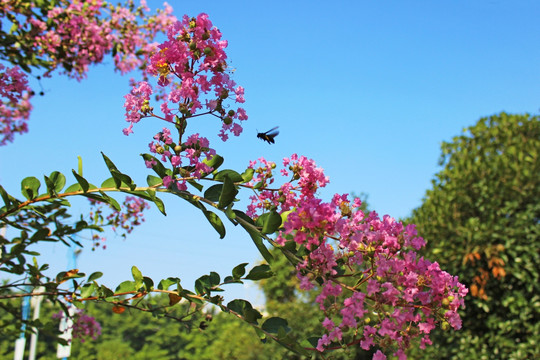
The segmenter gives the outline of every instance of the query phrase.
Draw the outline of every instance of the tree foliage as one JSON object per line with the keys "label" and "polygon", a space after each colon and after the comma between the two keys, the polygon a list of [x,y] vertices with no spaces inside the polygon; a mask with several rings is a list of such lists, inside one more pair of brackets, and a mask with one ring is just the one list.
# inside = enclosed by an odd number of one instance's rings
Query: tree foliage
{"label": "tree foliage", "polygon": [[462,135],[454,138],[452,142],[443,143],[440,163],[443,167],[432,182],[433,188],[427,192],[422,206],[415,210],[409,221],[417,224],[418,229],[428,241],[425,252],[426,256],[437,258],[442,267],[459,276],[460,280],[470,288],[472,296],[466,297],[466,307],[463,313],[463,331],[451,334],[439,332],[432,349],[414,353],[416,358],[475,359],[530,359],[539,357],[540,329],[540,280],[539,276],[540,262],[540,122],[538,116],[500,113],[480,120]]}

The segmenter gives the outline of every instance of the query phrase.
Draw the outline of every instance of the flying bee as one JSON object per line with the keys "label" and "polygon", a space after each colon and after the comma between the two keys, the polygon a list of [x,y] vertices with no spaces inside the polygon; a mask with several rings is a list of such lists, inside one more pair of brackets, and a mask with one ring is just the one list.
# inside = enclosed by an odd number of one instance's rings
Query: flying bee
{"label": "flying bee", "polygon": [[279,133],[278,126],[277,126],[264,133],[259,133],[257,134],[257,138],[259,138],[269,143],[269,144],[273,144],[275,143],[274,139]]}

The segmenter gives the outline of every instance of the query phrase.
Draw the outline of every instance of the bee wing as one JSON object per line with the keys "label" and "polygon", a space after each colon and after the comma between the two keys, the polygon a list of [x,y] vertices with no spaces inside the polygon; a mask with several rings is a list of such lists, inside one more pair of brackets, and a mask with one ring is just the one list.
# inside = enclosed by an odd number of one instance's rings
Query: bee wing
{"label": "bee wing", "polygon": [[279,134],[279,130],[277,130],[279,126],[277,126],[271,129],[266,132],[265,131],[265,135],[272,136],[277,136]]}

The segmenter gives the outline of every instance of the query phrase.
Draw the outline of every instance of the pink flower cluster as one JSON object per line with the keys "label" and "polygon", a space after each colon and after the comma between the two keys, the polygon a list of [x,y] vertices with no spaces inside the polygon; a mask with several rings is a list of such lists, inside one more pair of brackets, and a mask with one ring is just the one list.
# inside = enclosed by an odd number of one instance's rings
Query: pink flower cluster
{"label": "pink flower cluster", "polygon": [[276,207],[278,203],[282,213],[303,204],[309,206],[306,202],[312,201],[318,189],[325,186],[330,180],[325,176],[322,168],[317,168],[314,161],[303,156],[293,155],[289,158],[283,159],[283,166],[287,168],[280,171],[282,176],[291,176],[290,181],[284,183],[277,191],[268,189],[268,186],[274,182],[274,176],[273,171],[276,167],[275,162],[270,162],[261,157],[259,160],[260,164],[258,167],[256,161],[250,162],[249,167],[255,170],[253,178],[247,185],[254,185],[260,183],[258,194],[250,197],[251,203],[248,207],[247,214],[252,217],[256,215],[258,210],[267,210]]}
{"label": "pink flower cluster", "polygon": [[[151,57],[146,71],[157,78],[156,92],[151,85],[145,81],[134,84],[131,93],[125,96],[126,120],[131,124],[123,131],[126,135],[133,133],[132,126],[144,117],[155,117],[178,125],[188,118],[209,114],[213,115],[221,119],[222,125],[219,135],[223,141],[228,140],[228,132],[237,136],[243,131],[239,122],[248,119],[244,108],[231,109],[224,102],[232,97],[236,103],[244,103],[244,89],[236,84],[228,74],[227,56],[224,50],[227,46],[227,41],[221,39],[222,34],[210,21],[207,14],[201,14],[194,18],[185,17],[170,27],[167,32],[167,39]],[[156,115],[150,104],[150,95],[155,92],[157,98],[162,100],[160,107],[163,116]],[[207,112],[200,112],[204,107]]]}
{"label": "pink flower cluster", "polygon": [[[329,203],[316,197],[317,189],[325,186],[328,180],[313,161],[294,155],[289,159],[284,159],[285,169],[280,172],[285,176],[292,175],[292,179],[277,189],[269,189],[267,185],[273,183],[272,172],[276,165],[260,158],[260,165],[255,169],[256,163],[249,164],[256,174],[251,185],[262,181],[264,185],[257,190],[257,196],[253,196],[247,212],[252,215],[271,209],[288,216],[275,241],[281,245],[293,241],[306,249],[306,254],[297,266],[301,289],[309,290],[318,285],[319,294],[316,299],[326,316],[323,326],[327,331],[318,342],[317,350],[323,351],[337,343],[344,342],[346,333],[366,351],[376,345],[386,351],[394,350],[394,356],[405,359],[404,350],[408,348],[413,338],[421,337],[421,347],[431,343],[428,335],[438,322],[444,328],[451,327],[458,330],[462,325],[457,309],[464,306],[464,297],[468,291],[455,277],[441,270],[438,265],[419,256],[416,252],[425,245],[424,239],[418,236],[414,225],[405,226],[387,215],[381,219],[375,211],[365,215],[359,208],[361,204],[360,199],[349,200],[347,195],[335,195]],[[373,359],[386,359],[385,355],[379,350]],[[353,278],[353,284],[346,280]]]}
{"label": "pink flower cluster", "polygon": [[0,146],[5,145],[13,140],[16,133],[22,134],[28,131],[27,122],[32,107],[29,101],[31,94],[31,90],[28,85],[27,76],[16,66],[11,68],[7,68],[0,63]]}
{"label": "pink flower cluster", "polygon": [[89,65],[102,62],[105,55],[112,52],[116,69],[123,73],[128,72],[144,65],[148,59],[149,54],[155,50],[157,44],[151,44],[157,32],[164,32],[166,28],[177,20],[172,14],[172,8],[165,2],[165,10],[158,10],[156,15],[150,16],[145,13],[148,9],[146,2],[142,1],[140,6],[135,9],[132,1],[115,6],[102,0],[85,1],[80,0],[64,1],[57,6],[48,11],[46,22],[34,16],[28,16],[34,12],[25,12],[26,21],[22,26],[29,29],[30,33],[34,35],[34,46],[38,55],[49,61],[47,76],[55,69],[61,66],[66,74],[79,80],[85,77]]}
{"label": "pink flower cluster", "polygon": [[[187,190],[186,181],[189,179],[200,179],[203,174],[212,172],[212,168],[202,161],[206,160],[210,160],[216,153],[214,149],[210,148],[208,139],[197,134],[191,134],[182,145],[177,145],[173,140],[169,129],[163,127],[163,131],[154,136],[154,141],[149,144],[150,152],[160,155],[163,162],[170,162],[173,168],[173,175],[168,175],[163,178],[163,185],[168,188],[174,183],[178,190]],[[146,166],[150,168],[155,165],[155,160],[150,161],[146,161]]]}
{"label": "pink flower cluster", "polygon": [[[110,225],[115,232],[121,232],[121,236],[125,237],[125,236],[133,231],[134,227],[140,225],[145,221],[143,211],[150,208],[149,204],[141,198],[127,195],[122,205],[122,210],[118,211],[111,208],[111,213],[105,216],[103,207],[103,203],[97,202],[96,200],[90,199],[89,200],[94,209],[90,213],[90,218],[99,225]],[[100,246],[100,241],[104,242],[105,238],[94,235],[93,238],[95,248]],[[105,245],[103,245],[103,249],[105,249]]]}
{"label": "pink flower cluster", "polygon": [[[85,1],[81,0],[58,0],[54,8],[47,1],[38,6],[36,2],[23,3],[12,0],[1,0],[0,5],[0,21],[6,29],[12,28],[8,38],[18,46],[9,46],[1,52],[5,60],[18,64],[27,72],[33,67],[46,69],[45,76],[49,76],[58,67],[67,76],[81,80],[86,76],[89,65],[102,62],[105,55],[112,53],[116,69],[123,74],[138,68],[143,69],[144,77],[149,55],[156,50],[158,44],[153,42],[157,33],[162,32],[177,20],[172,14],[172,8],[165,2],[165,10],[157,10],[155,15],[146,14],[149,10],[144,0],[139,7],[135,7],[132,0],[116,6],[102,0]],[[13,134],[27,132],[27,122],[32,107],[29,100],[31,94],[24,76],[17,67],[4,71],[4,66],[0,64],[0,96],[8,99],[0,102],[0,146],[13,139]],[[36,14],[47,14],[40,17]]]}
{"label": "pink flower cluster", "polygon": [[[82,309],[77,309],[73,315],[72,314],[73,325],[71,326],[73,339],[79,339],[79,341],[83,343],[88,339],[96,340],[101,333],[101,326],[96,320],[93,316],[86,315]],[[62,312],[60,312],[52,315],[53,319],[61,319],[66,315]]]}

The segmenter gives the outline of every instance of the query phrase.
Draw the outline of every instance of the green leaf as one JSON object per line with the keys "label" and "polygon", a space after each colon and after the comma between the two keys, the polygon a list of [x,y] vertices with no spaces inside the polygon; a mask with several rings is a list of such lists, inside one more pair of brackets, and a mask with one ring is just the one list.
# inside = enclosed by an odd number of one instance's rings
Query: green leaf
{"label": "green leaf", "polygon": [[223,188],[223,184],[215,184],[206,190],[204,194],[204,198],[213,202],[218,202]]}
{"label": "green leaf", "polygon": [[24,179],[23,179],[21,183],[21,191],[23,195],[26,199],[31,200],[35,198],[38,194],[39,189],[41,185],[39,180],[37,178],[33,177],[28,177]]}
{"label": "green leaf", "polygon": [[130,189],[132,192],[136,187],[136,186],[128,175],[124,174],[118,170],[114,163],[102,152],[102,156],[114,180],[116,187],[117,188],[121,188],[122,184],[126,184]]}
{"label": "green leaf", "polygon": [[72,193],[80,191],[82,191],[82,188],[80,184],[78,183],[76,183],[69,186],[69,187],[65,189],[64,193]]}
{"label": "green leaf", "polygon": [[207,275],[203,275],[195,281],[195,290],[198,295],[208,294],[209,290],[212,286],[210,281],[210,277]]}
{"label": "green leaf", "polygon": [[135,285],[136,289],[139,289],[143,284],[143,276],[139,269],[135,266],[133,266],[132,269],[132,274],[133,278],[135,281]]}
{"label": "green leaf", "polygon": [[48,194],[52,197],[56,197],[57,195],[56,191],[54,189],[54,184],[52,180],[49,177],[45,176],[44,177],[44,178],[47,189]]}
{"label": "green leaf", "polygon": [[121,206],[120,205],[115,199],[110,197],[105,193],[101,191],[100,192],[101,196],[96,193],[91,193],[83,194],[84,197],[90,198],[99,202],[107,203],[108,204],[112,206],[115,210],[119,211],[121,210]]}
{"label": "green leaf", "polygon": [[93,294],[96,289],[96,288],[95,284],[91,283],[89,284],[85,284],[82,288],[80,295],[80,297],[84,299],[89,297]]}
{"label": "green leaf", "polygon": [[83,165],[81,156],[76,157],[78,158],[78,175],[83,176]]}
{"label": "green leaf", "polygon": [[254,169],[252,168],[247,168],[245,172],[241,174],[243,181],[241,182],[246,183],[252,180],[254,173]]}
{"label": "green leaf", "polygon": [[148,175],[147,178],[147,182],[148,186],[152,187],[157,185],[161,185],[162,183],[163,182],[161,178],[152,175]]}
{"label": "green leaf", "polygon": [[116,188],[116,183],[114,178],[112,177],[107,179],[101,184],[102,189],[103,188]]}
{"label": "green leaf", "polygon": [[[204,163],[213,169],[212,171],[216,171],[222,164],[224,161],[223,157],[222,157],[219,155],[214,155],[210,160],[204,159],[203,162]],[[205,176],[207,175],[203,175],[203,177]]]}
{"label": "green leaf", "polygon": [[151,199],[154,203],[158,209],[163,215],[167,215],[165,211],[165,207],[163,201],[155,195],[155,191],[151,189],[147,189],[147,193],[150,195]]}
{"label": "green leaf", "polygon": [[246,279],[255,281],[272,277],[274,275],[269,265],[264,264],[254,267],[245,278]]}
{"label": "green leaf", "polygon": [[73,170],[72,171],[72,172],[80,186],[81,186],[81,188],[85,193],[87,192],[89,188],[89,184],[87,180],[82,177],[82,176],[78,174]]}
{"label": "green leaf", "polygon": [[150,291],[154,289],[154,283],[152,279],[148,277],[143,277],[143,281],[145,290]]}
{"label": "green leaf", "polygon": [[101,272],[95,272],[93,273],[89,276],[87,281],[90,282],[98,279],[102,277],[103,275],[103,273]]}
{"label": "green leaf", "polygon": [[293,212],[293,210],[289,210],[284,212],[283,212],[280,214],[281,218],[281,224],[283,225],[287,221],[288,217],[289,214]]}
{"label": "green leaf", "polygon": [[239,299],[235,299],[227,304],[227,308],[243,316],[248,323],[257,324],[258,320],[262,318],[262,316],[259,311],[255,310],[249,302],[245,300]]}
{"label": "green leaf", "polygon": [[227,176],[224,176],[223,181],[223,187],[219,198],[218,207],[219,209],[223,209],[233,202],[235,198],[238,193],[238,190],[231,179]]}
{"label": "green leaf", "polygon": [[102,284],[99,288],[99,292],[102,294],[100,296],[104,298],[108,298],[114,296],[114,292],[110,289],[107,287],[103,285]]}
{"label": "green leaf", "polygon": [[233,170],[227,169],[228,170],[223,170],[214,175],[214,179],[217,180],[224,180],[225,177],[227,177],[233,182],[242,182],[243,180],[242,176],[237,172]]}
{"label": "green leaf", "polygon": [[261,188],[264,184],[265,183],[261,181],[257,183],[253,186],[253,189],[257,190],[257,189]]}
{"label": "green leaf", "polygon": [[211,211],[207,210],[203,211],[203,212],[207,219],[215,230],[217,231],[220,236],[220,240],[224,238],[226,234],[226,230],[224,225],[218,215]]}
{"label": "green leaf", "polygon": [[123,282],[118,285],[115,291],[115,293],[126,293],[136,291],[141,286],[137,287],[136,288],[136,283],[128,280]]}
{"label": "green leaf", "polygon": [[38,241],[47,239],[49,235],[50,231],[50,229],[45,227],[43,227],[38,230],[30,237],[30,241],[33,242],[38,242]]}
{"label": "green leaf", "polygon": [[232,273],[233,278],[235,279],[239,279],[244,275],[246,271],[245,268],[248,264],[249,263],[242,263],[233,268]]}
{"label": "green leaf", "polygon": [[306,348],[315,348],[318,346],[318,342],[320,338],[321,337],[311,337],[307,339],[306,339],[301,342],[301,345]]}
{"label": "green leaf", "polygon": [[279,317],[270,317],[272,318],[268,318],[262,325],[261,328],[265,331],[270,333],[277,334],[280,328],[284,329],[287,334],[291,330],[288,326],[288,322],[284,319]]}
{"label": "green leaf", "polygon": [[11,201],[9,195],[1,185],[0,186],[0,194],[3,200],[6,207],[8,207],[11,205]]}
{"label": "green leaf", "polygon": [[158,289],[163,290],[167,290],[173,285],[178,284],[180,283],[180,279],[178,278],[169,277],[169,278],[161,280],[158,285]]}
{"label": "green leaf", "polygon": [[281,217],[276,211],[272,210],[272,211],[266,213],[262,215],[257,219],[256,224],[262,227],[261,233],[266,234],[271,234],[277,231],[281,225],[282,221]]}
{"label": "green leaf", "polygon": [[66,183],[66,177],[61,173],[57,171],[53,171],[50,175],[49,178],[53,181],[54,185],[54,189],[57,193],[61,192],[64,187]]}
{"label": "green leaf", "polygon": [[246,230],[252,239],[254,243],[265,260],[271,265],[274,261],[273,257],[263,243],[261,234],[257,231],[248,226],[247,226],[242,223],[241,222],[242,227]]}
{"label": "green leaf", "polygon": [[210,281],[212,285],[212,286],[216,286],[220,284],[220,276],[219,274],[215,272],[211,272],[209,276],[210,277]]}
{"label": "green leaf", "polygon": [[187,183],[196,188],[199,192],[202,191],[203,187],[204,186],[200,184],[193,180],[188,180]]}
{"label": "green leaf", "polygon": [[236,214],[233,209],[231,204],[230,207],[229,205],[225,211],[226,216],[229,218],[229,219],[235,226],[239,224],[238,223],[236,219]]}
{"label": "green leaf", "polygon": [[49,195],[54,196],[55,196],[60,192],[61,192],[64,186],[65,186],[66,180],[65,176],[62,173],[55,171],[51,173],[49,177],[45,176],[44,177]]}

